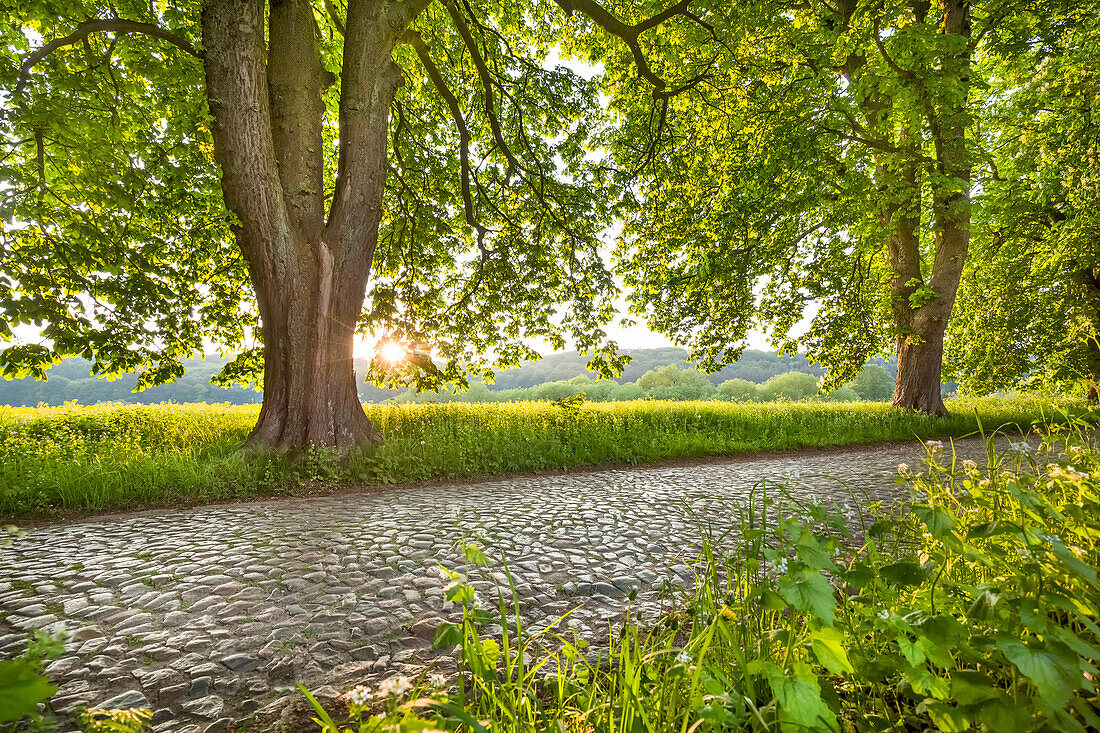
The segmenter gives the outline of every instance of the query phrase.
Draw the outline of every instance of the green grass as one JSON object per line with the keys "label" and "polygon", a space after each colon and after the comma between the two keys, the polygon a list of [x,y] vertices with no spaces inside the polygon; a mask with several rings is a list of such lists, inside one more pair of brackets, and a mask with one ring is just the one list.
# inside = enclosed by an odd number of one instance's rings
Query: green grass
{"label": "green grass", "polygon": [[[909,506],[874,509],[852,520],[828,507],[788,501],[776,486],[762,487],[753,504],[729,508],[739,517],[737,534],[717,538],[701,526],[701,553],[685,560],[696,576],[695,588],[665,593],[663,612],[655,624],[642,626],[627,613],[609,623],[604,641],[592,646],[565,632],[565,617],[534,632],[524,627],[513,588],[501,587],[494,603],[479,605],[466,575],[454,573],[446,597],[463,606],[461,623],[443,623],[436,632],[437,647],[459,647],[458,669],[431,668],[417,680],[392,679],[374,687],[356,687],[325,709],[305,691],[323,733],[378,733],[393,731],[630,733],[744,731],[787,733],[815,731],[1100,731],[1100,625],[1100,457],[1090,423],[1078,422],[1051,428],[1037,450],[1018,443],[999,455],[991,441],[985,462],[956,460],[950,450],[931,446],[925,471],[903,476],[912,491]],[[464,546],[468,566],[492,564],[479,548]]]}
{"label": "green grass", "polygon": [[339,459],[316,452],[294,462],[277,455],[245,454],[237,451],[256,419],[257,407],[197,404],[66,406],[54,408],[0,408],[0,516],[15,519],[159,505],[180,505],[259,496],[305,493],[336,484],[373,484],[448,479],[607,464],[635,464],[667,459],[730,455],[745,452],[968,434],[980,423],[988,428],[1009,424],[1027,426],[1057,406],[1078,410],[1084,403],[1037,397],[959,399],[948,402],[952,417],[936,419],[893,409],[884,403],[798,403],[644,402],[587,404],[575,410],[550,403],[399,405],[369,405],[367,411],[386,439],[376,450]]}

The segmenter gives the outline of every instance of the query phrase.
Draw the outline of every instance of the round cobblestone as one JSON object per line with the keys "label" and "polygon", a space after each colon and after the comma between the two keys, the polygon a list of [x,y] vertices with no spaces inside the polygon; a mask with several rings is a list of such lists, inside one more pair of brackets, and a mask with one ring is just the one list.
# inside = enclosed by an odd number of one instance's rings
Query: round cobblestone
{"label": "round cobblestone", "polygon": [[[507,557],[524,613],[536,628],[573,609],[569,629],[604,628],[630,602],[634,609],[653,610],[663,582],[691,583],[693,573],[681,564],[698,544],[701,521],[719,532],[734,525],[738,510],[762,484],[782,484],[792,497],[851,505],[854,496],[894,501],[901,494],[893,479],[899,463],[918,464],[923,451],[916,442],[827,452],[779,454],[677,465],[510,478],[465,484],[367,490],[307,500],[268,501],[102,517],[37,528],[0,554],[0,652],[16,654],[32,629],[65,626],[72,634],[65,656],[50,665],[59,690],[52,704],[65,730],[74,709],[122,694],[145,697],[156,712],[156,731],[219,730],[259,709],[276,709],[279,695],[293,695],[297,681],[316,687],[390,674],[429,656],[434,627],[457,611],[444,601],[439,566],[462,569],[461,542],[476,541],[491,558]],[[483,599],[495,597],[494,585],[505,579],[499,565],[474,571],[471,576]],[[979,441],[961,441],[962,452],[977,459],[984,455]]]}

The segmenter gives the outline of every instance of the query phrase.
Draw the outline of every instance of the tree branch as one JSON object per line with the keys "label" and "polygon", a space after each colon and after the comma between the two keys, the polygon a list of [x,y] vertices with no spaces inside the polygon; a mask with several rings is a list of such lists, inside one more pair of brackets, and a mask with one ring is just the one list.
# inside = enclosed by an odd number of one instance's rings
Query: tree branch
{"label": "tree branch", "polygon": [[470,184],[469,150],[471,134],[466,123],[457,98],[447,85],[439,69],[431,59],[428,48],[419,32],[409,30],[402,35],[401,40],[413,48],[433,85],[443,99],[450,112],[460,136],[459,158],[461,175],[461,190],[464,206],[466,222],[476,231],[479,249],[485,254],[484,239],[487,230],[476,219]]}
{"label": "tree branch", "polygon": [[513,171],[521,167],[504,138],[496,112],[495,105],[495,96],[491,77],[486,62],[478,50],[473,37],[461,13],[452,0],[447,0],[445,6],[475,64],[484,92],[484,106],[494,140],[509,163],[509,169],[505,177],[509,177]]}
{"label": "tree branch", "polygon": [[152,36],[166,41],[194,57],[202,59],[204,54],[183,38],[168,30],[154,24],[117,18],[88,20],[79,24],[74,32],[66,36],[55,39],[29,55],[21,65],[13,95],[17,97],[24,89],[29,79],[29,71],[56,49],[83,41],[89,35],[96,32],[114,32],[120,34],[138,33]]}
{"label": "tree branch", "polygon": [[333,0],[324,0],[324,7],[330,19],[339,33],[344,36],[346,32],[345,25]]}
{"label": "tree branch", "polygon": [[422,12],[434,1],[432,0],[402,0],[402,1],[390,7],[389,13],[391,20],[395,27],[402,29],[408,26]]}
{"label": "tree branch", "polygon": [[[623,41],[631,52],[640,74],[658,90],[664,90],[667,85],[664,79],[655,73],[649,65],[638,41],[641,31],[639,27],[626,24],[593,0],[553,0],[569,15],[578,10],[602,29]],[[687,8],[688,2],[682,2],[677,4]]]}
{"label": "tree branch", "polygon": [[881,34],[878,17],[874,21],[873,36],[874,42],[880,54],[889,67],[897,74],[904,79],[908,79],[916,89],[919,97],[925,109],[925,113],[935,141],[941,140],[941,136],[938,116],[931,100],[929,91],[923,80],[914,72],[900,67],[889,54],[881,38]]}

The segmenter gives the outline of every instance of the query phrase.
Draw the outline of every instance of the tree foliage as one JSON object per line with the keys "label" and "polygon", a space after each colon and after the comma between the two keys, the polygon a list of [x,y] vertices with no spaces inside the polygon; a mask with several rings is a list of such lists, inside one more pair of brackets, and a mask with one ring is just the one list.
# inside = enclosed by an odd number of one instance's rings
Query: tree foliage
{"label": "tree foliage", "polygon": [[[669,104],[656,124],[644,125],[640,90],[614,149],[620,161],[633,157],[636,139],[650,140],[658,164],[645,169],[635,189],[635,213],[625,228],[619,254],[636,310],[656,329],[687,345],[708,369],[736,359],[752,325],[767,329],[776,345],[791,351],[802,348],[830,369],[828,384],[834,387],[853,377],[870,355],[912,351],[922,363],[924,386],[937,395],[907,404],[936,412],[942,341],[966,258],[973,215],[979,230],[990,225],[989,207],[1006,203],[986,142],[996,139],[1006,174],[1047,179],[1063,191],[1062,172],[1072,159],[1049,160],[1041,174],[1030,156],[1044,145],[1034,138],[1025,146],[1004,109],[1040,105],[1062,93],[1042,80],[1022,76],[1027,68],[1084,69],[1096,43],[1083,31],[1067,32],[1097,15],[1095,3],[945,2],[754,2],[731,4],[719,14],[713,73]],[[1064,136],[1060,148],[1087,170],[1094,137],[1084,123],[1057,123]],[[695,58],[671,42],[667,52],[690,66]],[[1037,329],[1055,335],[1058,305]],[[804,334],[793,330],[809,307],[816,309]],[[985,339],[973,349],[968,368],[984,353]],[[1019,246],[1007,247],[1002,257],[1025,257]],[[1035,293],[1044,289],[1040,276],[1023,288]],[[1079,95],[1088,81],[1074,76]],[[973,308],[982,308],[977,284]]]}
{"label": "tree foliage", "polygon": [[758,387],[759,398],[766,401],[783,400],[802,400],[816,395],[819,390],[819,381],[811,375],[799,372],[790,371],[771,378]]}
{"label": "tree foliage", "polygon": [[845,386],[855,392],[859,399],[877,401],[887,401],[891,399],[894,393],[894,378],[883,368],[872,364],[864,366]]}
{"label": "tree foliage", "polygon": [[1012,36],[998,40],[1006,46],[998,56],[993,80],[990,116],[995,123],[982,131],[991,174],[981,199],[983,221],[958,305],[963,315],[953,323],[948,359],[951,372],[965,390],[976,393],[1030,386],[1072,387],[1095,383],[1100,370],[1100,127],[1094,103],[1100,94],[1100,21],[1096,15],[1081,14],[1055,24],[1036,23],[1027,29],[1036,42],[1030,45],[1015,43]]}
{"label": "tree foliage", "polygon": [[[340,181],[352,179],[355,155],[343,120],[350,95],[361,94],[344,63],[352,32],[377,7],[407,28],[389,41],[399,74],[385,138],[383,211],[368,250],[371,272],[365,306],[354,327],[363,336],[393,340],[429,351],[443,367],[421,360],[400,375],[375,370],[374,378],[416,378],[423,387],[536,356],[528,343],[543,338],[559,349],[566,340],[595,355],[592,368],[613,373],[623,365],[602,327],[612,318],[614,285],[601,256],[599,235],[620,204],[613,173],[594,156],[603,108],[598,94],[639,77],[651,88],[666,88],[640,47],[635,23],[646,21],[648,37],[683,19],[653,2],[611,5],[609,11],[586,2],[339,2],[311,6],[322,85],[319,95],[321,190],[286,188],[293,222],[320,204],[335,222]],[[239,237],[252,225],[225,207],[224,188],[238,173],[218,164],[205,86],[228,51],[203,35],[200,2],[161,3],[41,0],[8,3],[0,33],[0,86],[3,96],[0,214],[2,237],[0,338],[19,326],[42,325],[42,342],[10,345],[0,356],[5,376],[38,375],[63,356],[80,355],[93,361],[96,374],[141,370],[139,387],[172,380],[206,342],[245,352],[225,373],[229,381],[257,380],[263,346],[254,289],[260,264],[248,262]],[[268,64],[276,136],[289,135],[295,96],[280,97],[298,70],[280,66],[289,3],[273,2]],[[636,50],[636,59],[592,81],[552,62],[555,53],[602,59],[613,45]],[[241,100],[214,98],[229,108]]]}

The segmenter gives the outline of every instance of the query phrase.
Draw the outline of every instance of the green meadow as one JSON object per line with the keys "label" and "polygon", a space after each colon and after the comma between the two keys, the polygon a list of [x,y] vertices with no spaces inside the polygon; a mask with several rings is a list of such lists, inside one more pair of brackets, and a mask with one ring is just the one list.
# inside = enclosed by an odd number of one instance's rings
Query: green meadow
{"label": "green meadow", "polygon": [[152,506],[185,505],[262,496],[303,495],[335,487],[445,480],[592,466],[625,464],[906,439],[959,436],[1011,426],[1025,430],[1034,422],[1061,411],[1081,411],[1084,402],[1037,396],[949,400],[950,417],[934,418],[876,403],[777,402],[757,403],[635,401],[619,403],[533,402],[528,403],[367,405],[369,417],[385,436],[382,445],[343,458],[315,450],[297,457],[240,450],[257,416],[257,405],[190,404],[65,406],[34,408],[0,408],[0,514],[10,519],[40,518]]}

